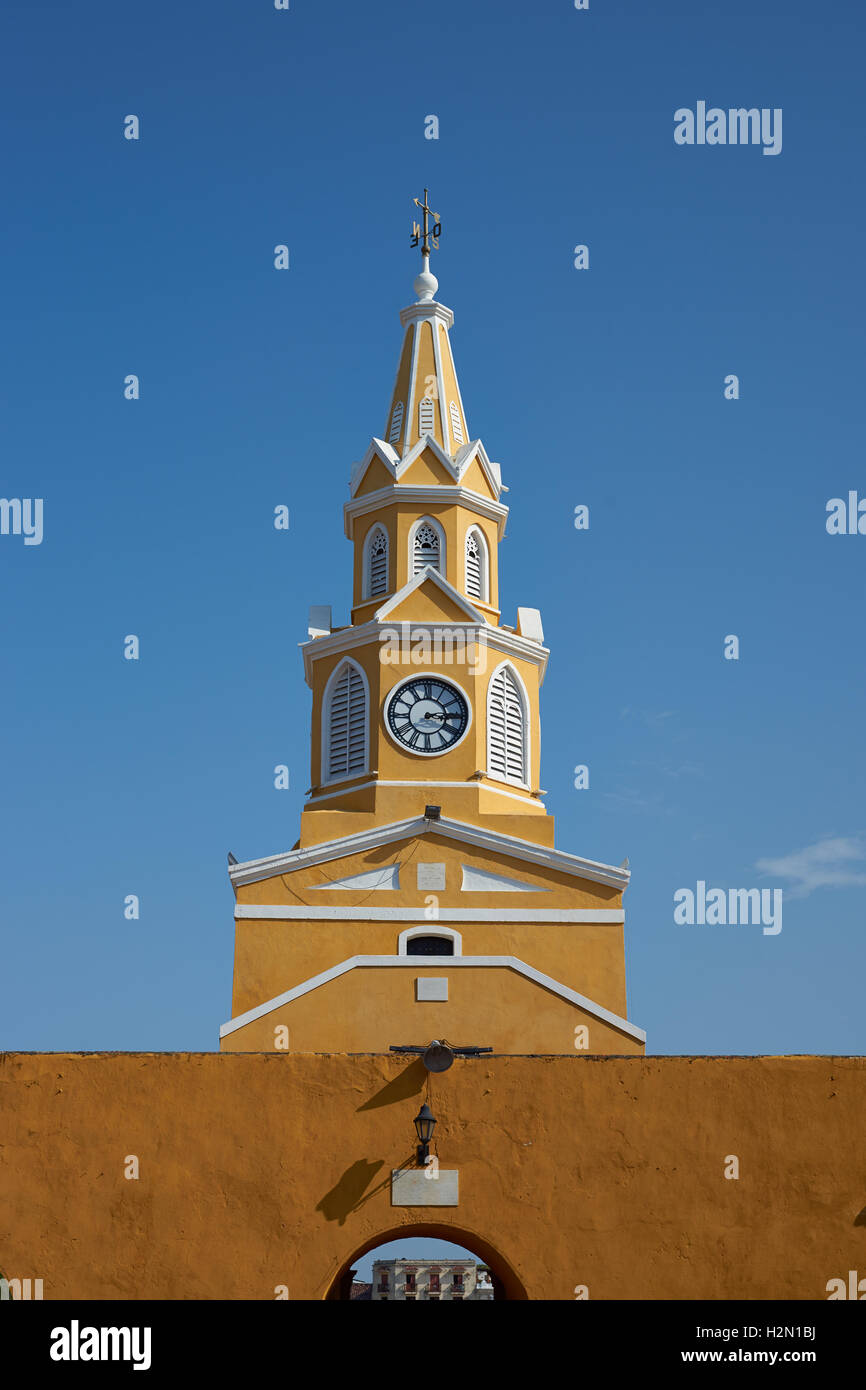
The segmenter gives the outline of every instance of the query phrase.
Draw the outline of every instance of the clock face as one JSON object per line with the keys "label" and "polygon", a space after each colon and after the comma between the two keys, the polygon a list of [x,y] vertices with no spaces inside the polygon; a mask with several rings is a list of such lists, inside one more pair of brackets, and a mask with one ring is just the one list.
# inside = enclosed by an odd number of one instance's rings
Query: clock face
{"label": "clock face", "polygon": [[433,675],[419,675],[402,682],[392,690],[387,699],[384,714],[386,726],[394,740],[414,753],[430,756],[442,753],[455,746],[467,732],[470,722],[470,711],[468,699],[457,685]]}

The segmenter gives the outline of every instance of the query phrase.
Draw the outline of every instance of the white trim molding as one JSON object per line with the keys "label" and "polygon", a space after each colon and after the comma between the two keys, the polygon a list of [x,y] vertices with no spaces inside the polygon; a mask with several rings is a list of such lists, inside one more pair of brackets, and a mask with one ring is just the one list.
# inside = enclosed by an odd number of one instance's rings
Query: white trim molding
{"label": "white trim molding", "polygon": [[[521,658],[539,669],[539,685],[543,684],[550,650],[505,629],[488,623],[484,616],[438,572],[430,569],[417,576],[377,610],[377,614],[387,613],[426,578],[439,581],[442,587],[467,614],[467,622],[439,620],[434,621],[399,620],[403,640],[411,641],[414,633],[429,637],[432,626],[443,632],[451,630],[463,632],[468,643],[475,637],[478,644],[504,655]],[[374,619],[362,624],[338,629],[327,635],[298,644],[302,651],[306,683],[312,687],[313,662],[325,656],[343,653],[376,641],[383,642],[391,638],[395,624]]]}
{"label": "white trim molding", "polygon": [[[511,970],[570,1003],[636,1041],[646,1043],[646,1033],[629,1022],[547,975],[513,956],[456,956],[447,958],[423,957],[433,968],[442,969],[441,961],[448,959],[448,971],[456,968],[490,968]],[[300,997],[355,969],[374,968],[397,968],[417,970],[422,958],[405,956],[361,956],[350,958],[232,1019],[220,1027],[220,1038],[225,1037]]]}
{"label": "white trim molding", "polygon": [[450,781],[433,781],[426,777],[413,780],[403,780],[399,781],[376,778],[342,788],[336,791],[320,793],[310,793],[307,800],[308,805],[372,787],[394,787],[398,786],[421,787],[441,787],[462,788],[480,786],[487,793],[503,797],[536,807],[545,805],[540,797],[547,794],[539,792],[537,796],[528,795],[506,790],[481,780],[464,782]]}
{"label": "white trim molding", "polygon": [[452,504],[461,506],[497,523],[498,539],[502,540],[509,510],[507,506],[472,490],[459,485],[435,485],[391,484],[362,495],[344,505],[344,532],[350,540],[354,539],[354,529],[356,520],[370,512],[380,513],[386,506],[396,503],[419,505]]}
{"label": "white trim molding", "polygon": [[[373,437],[363,458],[351,469],[350,488],[353,499],[374,457],[379,459],[396,483],[426,450],[430,451],[457,483],[473,462],[477,458],[497,502],[503,490],[500,466],[490,459],[480,439],[470,440],[458,450],[454,457],[430,434],[423,434],[402,456],[391,444],[377,437]],[[405,420],[406,438],[411,430],[418,402],[416,396],[417,382],[415,357],[417,353],[417,337],[413,346],[412,385]],[[353,502],[345,505],[351,510]],[[436,488],[437,494],[445,489]]]}
{"label": "white trim molding", "polygon": [[[417,922],[421,910],[417,907],[388,907],[384,906],[356,907],[337,905],[320,906],[253,905],[238,904],[234,912],[235,920],[294,921]],[[436,918],[431,920],[431,929],[439,922],[473,923],[596,924],[622,924],[626,920],[623,909],[515,909],[505,908],[477,909],[439,907]]]}
{"label": "white trim molding", "polygon": [[258,881],[300,868],[362,853],[385,844],[426,834],[433,834],[497,853],[550,870],[593,881],[621,890],[626,888],[630,879],[630,870],[590,860],[484,827],[443,816],[434,822],[421,816],[373,827],[333,840],[230,866],[229,877],[234,886]]}

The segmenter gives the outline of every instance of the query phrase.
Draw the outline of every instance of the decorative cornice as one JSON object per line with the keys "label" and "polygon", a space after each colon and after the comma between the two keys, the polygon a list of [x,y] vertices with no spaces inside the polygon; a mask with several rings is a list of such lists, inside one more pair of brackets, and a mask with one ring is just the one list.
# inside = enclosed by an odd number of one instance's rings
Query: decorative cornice
{"label": "decorative cornice", "polygon": [[443,322],[448,330],[453,326],[454,314],[450,308],[434,300],[425,300],[412,303],[400,311],[400,323],[405,328],[410,323],[422,320],[437,320]]}
{"label": "decorative cornice", "polygon": [[530,805],[536,808],[543,805],[540,798],[548,793],[539,791],[537,795],[517,793],[495,785],[489,780],[487,773],[466,781],[435,780],[427,778],[412,780],[392,780],[378,777],[366,778],[366,774],[360,774],[365,780],[347,780],[346,785],[337,790],[311,794],[307,804],[308,808],[320,802],[374,787],[434,787],[463,788],[480,786],[486,794],[499,796]]}
{"label": "decorative cornice", "polygon": [[550,650],[532,640],[484,622],[468,622],[405,620],[378,622],[374,620],[361,624],[338,629],[329,635],[298,644],[303,654],[305,680],[311,688],[313,683],[313,662],[323,657],[338,654],[377,641],[384,641],[383,633],[392,634],[397,625],[411,643],[413,633],[428,634],[433,627],[442,632],[451,630],[465,632],[467,640],[473,632],[478,634],[478,643],[504,655],[523,659],[539,667],[539,685],[543,684]]}
{"label": "decorative cornice", "polygon": [[355,520],[371,512],[376,512],[391,504],[418,505],[422,506],[448,504],[461,506],[496,523],[498,540],[503,538],[509,510],[507,506],[461,485],[440,484],[418,485],[395,482],[344,504],[344,532],[350,540],[354,539]]}
{"label": "decorative cornice", "polygon": [[[421,923],[425,910],[423,904],[415,907],[348,907],[341,904],[323,906],[247,905],[236,905],[234,916],[236,920],[281,921],[340,921]],[[624,924],[625,916],[623,909],[517,909],[496,907],[491,909],[437,908],[437,917],[426,924],[432,929],[436,922],[447,923]],[[327,890],[331,885],[314,885],[316,890]],[[539,887],[538,892],[550,891]]]}
{"label": "decorative cornice", "polygon": [[332,860],[358,854],[385,844],[426,834],[434,834],[517,859],[547,869],[598,882],[622,891],[627,887],[630,877],[629,870],[592,861],[494,830],[444,817],[434,821],[417,817],[370,828],[338,839],[264,858],[229,866],[229,877],[235,887]]}

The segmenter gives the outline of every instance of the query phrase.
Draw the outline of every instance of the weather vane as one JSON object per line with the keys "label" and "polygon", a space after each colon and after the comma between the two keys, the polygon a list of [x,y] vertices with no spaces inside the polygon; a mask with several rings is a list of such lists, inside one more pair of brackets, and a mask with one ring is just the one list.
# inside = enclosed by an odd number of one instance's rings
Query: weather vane
{"label": "weather vane", "polygon": [[[425,187],[423,201],[416,197],[413,201],[423,212],[423,224],[419,225],[417,221],[413,222],[411,246],[417,247],[421,241],[422,257],[429,258],[431,248],[438,249],[441,224],[438,213],[434,212],[428,205],[428,189]],[[429,217],[433,218],[432,230],[429,226]]]}

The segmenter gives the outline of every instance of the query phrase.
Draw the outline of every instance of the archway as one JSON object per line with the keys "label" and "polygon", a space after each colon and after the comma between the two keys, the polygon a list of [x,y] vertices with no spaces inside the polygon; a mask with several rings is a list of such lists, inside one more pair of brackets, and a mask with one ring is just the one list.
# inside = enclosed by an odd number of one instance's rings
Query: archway
{"label": "archway", "polygon": [[489,1268],[495,1300],[528,1300],[529,1295],[511,1265],[497,1249],[481,1236],[465,1228],[442,1222],[425,1221],[397,1225],[378,1232],[356,1248],[334,1276],[324,1297],[326,1301],[348,1301],[355,1265],[364,1255],[382,1245],[395,1240],[406,1240],[425,1237],[445,1241],[462,1246],[477,1256]]}

